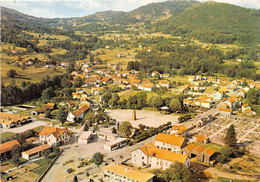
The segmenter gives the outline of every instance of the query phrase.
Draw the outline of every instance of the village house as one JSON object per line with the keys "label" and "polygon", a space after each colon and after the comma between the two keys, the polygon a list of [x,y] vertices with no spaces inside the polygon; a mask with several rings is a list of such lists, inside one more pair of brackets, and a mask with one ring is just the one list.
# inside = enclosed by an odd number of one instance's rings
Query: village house
{"label": "village house", "polygon": [[31,117],[27,116],[22,116],[19,114],[20,115],[15,114],[0,112],[0,128],[10,128],[18,126],[22,126],[21,125],[32,121]]}
{"label": "village house", "polygon": [[51,111],[55,109],[56,109],[56,103],[47,103],[46,105],[40,108],[38,108],[31,112],[31,115],[37,115],[42,114],[47,110],[51,110]]}
{"label": "village house", "polygon": [[76,66],[82,66],[86,63],[85,62],[84,60],[80,60],[76,62]]}
{"label": "village house", "polygon": [[181,136],[185,137],[187,133],[187,128],[183,125],[173,125],[171,129],[169,130],[168,134],[173,135],[183,135]]}
{"label": "village house", "polygon": [[160,73],[157,71],[153,71],[151,74],[152,77],[156,77],[154,76],[159,75],[160,78]]}
{"label": "village house", "polygon": [[145,91],[151,91],[149,92],[153,91],[153,90],[155,87],[153,83],[149,82],[143,82],[142,84],[138,85],[138,89]]}
{"label": "village house", "polygon": [[197,146],[192,143],[186,146],[186,147],[182,149],[182,153],[186,155],[191,158],[196,156],[197,160],[200,162],[204,162],[212,164],[216,163],[215,162],[216,156],[216,152],[212,147],[206,148],[201,145],[199,145]]}
{"label": "village house", "polygon": [[226,108],[231,108],[229,109],[235,110],[241,107],[241,103],[238,97],[239,96],[231,96],[228,98],[223,100],[222,107],[226,106]]}
{"label": "village house", "polygon": [[70,138],[70,133],[72,132],[66,128],[60,128],[49,126],[45,126],[41,132],[39,134],[39,138],[41,143],[43,144],[47,144],[51,146],[54,146],[56,144],[60,145],[68,142]]}
{"label": "village house", "polygon": [[184,137],[180,135],[177,136],[173,135],[159,133],[156,137],[155,140],[155,146],[161,149],[169,151],[176,153],[180,153],[182,147],[183,148],[186,144],[186,142]]}
{"label": "village house", "polygon": [[219,114],[227,117],[231,117],[230,116],[232,113],[232,109],[227,108],[219,107]]}
{"label": "village house", "polygon": [[187,155],[179,154],[181,153],[176,153],[158,148],[153,144],[149,143],[133,151],[132,154],[131,163],[139,167],[144,167],[159,168],[163,170],[167,169],[170,165],[176,163],[174,162],[179,162],[183,164],[188,168],[190,165],[190,159]]}
{"label": "village house", "polygon": [[213,100],[216,102],[223,100],[222,99],[225,95],[222,91],[222,93],[218,91],[216,92],[214,92],[212,96],[213,96]]}
{"label": "village house", "polygon": [[70,108],[76,107],[75,106],[75,104],[73,100],[66,100],[62,102],[59,104]]}
{"label": "village house", "polygon": [[102,80],[102,83],[105,85],[113,83],[113,80],[112,79],[108,77],[104,77]]}
{"label": "village house", "polygon": [[209,138],[204,136],[195,134],[194,137],[195,139],[196,137],[196,141],[201,143],[205,143],[206,144],[210,142]]}
{"label": "village house", "polygon": [[7,160],[5,159],[10,158],[12,157],[11,154],[12,148],[14,145],[18,145],[21,146],[21,145],[17,140],[13,140],[5,143],[0,144],[0,156],[1,160]]}
{"label": "village house", "polygon": [[63,67],[67,67],[68,65],[69,64],[65,62],[61,62],[60,65]]}
{"label": "village house", "polygon": [[130,72],[131,71],[116,71],[117,75],[120,77],[125,77],[129,76]]}
{"label": "village house", "polygon": [[122,164],[115,163],[111,163],[103,168],[104,172],[103,179],[105,182],[113,182],[117,181],[128,182],[153,182],[154,180],[155,175],[151,173],[139,170]]}
{"label": "village house", "polygon": [[76,122],[83,119],[86,112],[89,108],[89,105],[88,104],[84,104],[84,106],[77,110],[69,113],[67,117],[67,121],[74,122]]}
{"label": "village house", "polygon": [[159,80],[159,83],[155,86],[160,87],[165,87],[169,89],[170,85],[170,82],[167,80]]}
{"label": "village house", "polygon": [[184,94],[189,92],[190,90],[191,89],[189,84],[187,84],[182,87],[182,91]]}
{"label": "village house", "polygon": [[255,113],[251,108],[251,107],[246,104],[243,104],[241,109],[243,113],[248,114],[246,115],[252,116],[256,115],[256,111]]}
{"label": "village house", "polygon": [[100,89],[98,88],[92,87],[91,90],[91,94],[95,96],[98,95],[100,95]]}
{"label": "village house", "polygon": [[166,78],[170,77],[170,74],[168,73],[164,73],[166,74],[160,74],[160,78]]}
{"label": "village house", "polygon": [[23,60],[19,62],[19,65],[23,66],[27,66],[32,65],[34,64],[32,60]]}

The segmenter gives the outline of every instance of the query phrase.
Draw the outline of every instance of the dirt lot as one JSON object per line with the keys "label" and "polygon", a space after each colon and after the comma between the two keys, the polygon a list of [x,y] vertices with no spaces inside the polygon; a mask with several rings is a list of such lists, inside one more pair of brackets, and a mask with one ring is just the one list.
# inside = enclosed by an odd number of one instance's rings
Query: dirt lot
{"label": "dirt lot", "polygon": [[149,111],[143,110],[137,110],[136,113],[137,120],[135,121],[132,120],[132,110],[108,110],[104,111],[107,112],[109,116],[110,116],[118,121],[130,121],[133,127],[138,127],[139,124],[143,124],[152,127],[158,127],[158,126],[168,122],[169,121],[173,123],[171,124],[177,124],[178,122],[178,118],[179,116],[170,115],[166,115],[160,114],[160,112]]}

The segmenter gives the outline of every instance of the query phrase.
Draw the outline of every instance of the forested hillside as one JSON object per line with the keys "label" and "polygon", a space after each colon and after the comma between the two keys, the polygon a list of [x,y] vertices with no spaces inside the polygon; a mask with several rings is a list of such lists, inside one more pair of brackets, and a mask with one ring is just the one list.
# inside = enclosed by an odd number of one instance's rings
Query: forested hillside
{"label": "forested hillside", "polygon": [[260,38],[259,39],[260,27],[260,11],[258,10],[244,8],[229,4],[208,2],[210,3],[202,3],[195,7],[187,9],[178,15],[174,16],[163,22],[159,23],[155,25],[157,31],[163,31],[166,33],[170,33],[174,35],[182,35],[188,37],[195,37],[201,41],[205,42],[216,43],[233,43],[237,42],[243,44],[259,44]]}

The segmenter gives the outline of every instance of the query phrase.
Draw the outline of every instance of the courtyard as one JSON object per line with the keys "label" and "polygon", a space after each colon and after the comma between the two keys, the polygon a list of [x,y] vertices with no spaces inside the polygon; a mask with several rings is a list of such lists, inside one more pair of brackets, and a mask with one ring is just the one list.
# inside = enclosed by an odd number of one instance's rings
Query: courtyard
{"label": "courtyard", "polygon": [[132,125],[134,127],[138,128],[138,125],[141,124],[151,127],[157,127],[170,121],[173,124],[177,124],[178,122],[178,117],[180,116],[171,115],[173,114],[165,115],[164,115],[159,112],[143,110],[136,110],[136,120],[132,120],[132,118],[133,110],[106,110],[105,112],[112,118],[119,122],[125,121],[129,121]]}

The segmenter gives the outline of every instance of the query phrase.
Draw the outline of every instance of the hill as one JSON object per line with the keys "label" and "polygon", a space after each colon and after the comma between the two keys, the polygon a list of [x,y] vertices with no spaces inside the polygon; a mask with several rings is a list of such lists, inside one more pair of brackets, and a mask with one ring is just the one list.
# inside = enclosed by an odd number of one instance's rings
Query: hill
{"label": "hill", "polygon": [[171,33],[175,35],[183,35],[189,37],[195,37],[200,40],[204,42],[219,43],[232,43],[236,42],[244,44],[255,43],[259,44],[260,22],[260,10],[249,9],[229,4],[223,3],[208,2],[206,3],[202,3],[194,7],[186,9],[178,15],[170,18],[159,24],[154,25],[157,27],[157,31],[162,30],[166,33]]}
{"label": "hill", "polygon": [[148,21],[152,21],[152,20],[166,16],[167,17],[174,16],[178,14],[187,8],[192,6],[194,4],[199,3],[195,1],[167,1],[165,2],[155,3],[151,3],[147,5],[143,6],[126,13],[124,15],[113,20],[113,22],[120,23],[125,23],[123,24]]}

